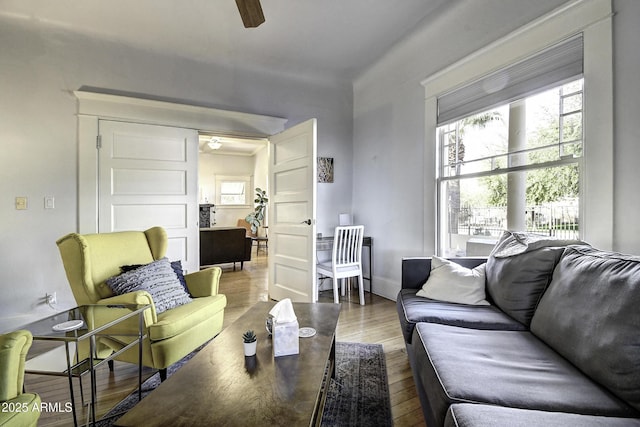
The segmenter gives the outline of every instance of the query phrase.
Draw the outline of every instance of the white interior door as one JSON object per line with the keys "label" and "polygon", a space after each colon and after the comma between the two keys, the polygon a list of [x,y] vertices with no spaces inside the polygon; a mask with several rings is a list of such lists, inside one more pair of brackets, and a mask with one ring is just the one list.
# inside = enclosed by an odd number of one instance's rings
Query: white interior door
{"label": "white interior door", "polygon": [[316,248],[315,244],[316,216],[316,119],[310,119],[270,138],[269,165],[269,292],[270,298],[277,300],[289,298],[297,302],[316,302]]}
{"label": "white interior door", "polygon": [[129,230],[144,230],[154,226],[161,226],[166,229],[169,240],[167,256],[171,261],[182,260],[183,268],[190,272],[199,270],[199,251],[197,182],[198,172],[198,136],[195,130],[162,126],[100,120],[98,125],[101,144],[98,154],[98,232],[107,232]]}

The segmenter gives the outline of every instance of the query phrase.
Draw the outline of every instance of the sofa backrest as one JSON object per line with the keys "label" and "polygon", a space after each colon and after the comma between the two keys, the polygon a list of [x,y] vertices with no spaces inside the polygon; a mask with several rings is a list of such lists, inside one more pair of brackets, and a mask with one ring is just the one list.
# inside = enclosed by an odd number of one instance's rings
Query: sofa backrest
{"label": "sofa backrest", "polygon": [[246,229],[238,227],[231,227],[227,228],[216,228],[200,230],[200,266],[234,262],[239,262],[251,259],[251,249],[252,241],[250,237],[247,237]]}
{"label": "sofa backrest", "polygon": [[531,331],[590,377],[640,411],[640,258],[611,252],[605,252],[586,246],[570,246],[564,252],[554,272],[552,280],[541,300],[531,322]]}

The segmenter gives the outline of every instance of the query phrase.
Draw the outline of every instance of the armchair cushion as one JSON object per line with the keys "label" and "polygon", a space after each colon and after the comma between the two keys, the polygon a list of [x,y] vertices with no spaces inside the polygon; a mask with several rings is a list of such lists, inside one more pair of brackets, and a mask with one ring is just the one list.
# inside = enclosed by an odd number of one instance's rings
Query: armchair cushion
{"label": "armchair cushion", "polygon": [[226,297],[223,295],[215,295],[206,297],[194,298],[190,304],[177,307],[158,315],[157,322],[150,326],[148,330],[151,341],[157,341],[167,339],[180,334],[206,321],[217,313],[223,310],[226,305]]}
{"label": "armchair cushion", "polygon": [[135,269],[107,279],[106,283],[116,295],[120,295],[140,290],[147,291],[152,297],[156,312],[156,314],[160,314],[169,309],[191,302],[191,298],[182,285],[167,258],[161,258],[161,259]]}

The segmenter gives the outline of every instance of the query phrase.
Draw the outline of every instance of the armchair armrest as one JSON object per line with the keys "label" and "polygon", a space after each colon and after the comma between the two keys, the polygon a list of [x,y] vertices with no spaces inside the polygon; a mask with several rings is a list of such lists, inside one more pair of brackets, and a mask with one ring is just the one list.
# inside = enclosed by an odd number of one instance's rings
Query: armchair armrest
{"label": "armchair armrest", "polygon": [[25,330],[18,330],[4,335],[0,335],[0,365],[3,369],[0,373],[0,401],[3,402],[17,397],[22,394],[24,377],[25,361],[27,353],[32,343],[32,336],[30,332]]}
{"label": "armchair armrest", "polygon": [[185,278],[189,291],[193,297],[201,297],[217,295],[219,290],[219,282],[222,271],[220,267],[212,267],[185,275]]}
{"label": "armchair armrest", "polygon": [[[145,328],[157,322],[157,316],[155,306],[151,295],[146,291],[140,290],[120,295],[118,295],[102,299],[97,302],[98,305],[113,305],[122,304],[145,305],[150,305],[151,307],[144,312],[144,318]],[[100,321],[104,322],[109,319],[100,319]]]}

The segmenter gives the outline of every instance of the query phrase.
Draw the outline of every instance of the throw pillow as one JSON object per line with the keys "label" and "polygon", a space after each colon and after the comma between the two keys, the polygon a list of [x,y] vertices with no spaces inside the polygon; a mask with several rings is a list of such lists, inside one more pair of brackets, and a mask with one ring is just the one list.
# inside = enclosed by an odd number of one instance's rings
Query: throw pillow
{"label": "throw pillow", "polygon": [[[524,325],[529,326],[539,301],[551,280],[554,269],[564,250],[564,241],[519,233],[505,232],[487,260],[486,274],[487,284],[487,293],[495,305],[510,316]],[[515,250],[502,251],[505,247],[516,248]]]}
{"label": "throw pillow", "polygon": [[107,279],[106,283],[116,295],[119,295],[139,290],[145,290],[151,294],[156,309],[156,313],[159,314],[169,309],[191,302],[192,300],[188,293],[184,289],[170,263],[166,257],[148,264]]}
{"label": "throw pillow", "polygon": [[416,295],[436,300],[471,305],[489,305],[485,298],[485,263],[472,269],[466,268],[452,261],[433,256],[431,263],[431,269],[430,274],[422,289],[417,292]]}
{"label": "throw pillow", "polygon": [[[184,288],[187,293],[191,296],[190,292],[187,286],[186,281],[180,260],[170,262],[172,268],[176,274],[178,279]],[[136,269],[145,265],[146,264],[135,264],[131,265],[125,265],[120,267],[122,273],[127,272]]]}

